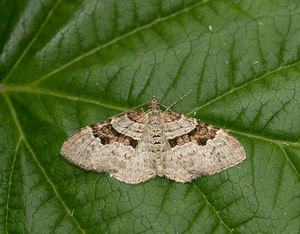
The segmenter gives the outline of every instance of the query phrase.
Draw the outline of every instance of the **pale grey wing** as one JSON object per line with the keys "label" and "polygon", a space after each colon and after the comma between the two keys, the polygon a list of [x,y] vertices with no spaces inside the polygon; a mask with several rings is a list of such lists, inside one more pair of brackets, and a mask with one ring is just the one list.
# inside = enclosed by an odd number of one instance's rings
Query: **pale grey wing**
{"label": "pale grey wing", "polygon": [[111,175],[119,180],[129,184],[137,184],[145,181],[156,176],[156,172],[155,168],[154,161],[155,156],[153,152],[149,150],[149,141],[147,137],[147,132],[145,131],[142,136],[140,141],[136,148],[136,151],[133,157],[121,168],[116,172],[111,174]]}
{"label": "pale grey wing", "polygon": [[[106,172],[120,181],[132,184],[136,184],[149,179],[156,175],[152,161],[153,155],[149,155],[148,148],[149,146],[144,138],[135,140],[129,136],[121,134],[113,127],[112,123],[111,123],[114,117],[112,119],[85,127],[75,133],[66,140],[62,146],[61,153],[65,158],[84,169],[100,172]],[[142,136],[146,136],[146,133]]]}
{"label": "pale grey wing", "polygon": [[221,171],[238,164],[243,161],[246,157],[245,151],[243,147],[233,136],[221,129],[204,123],[196,119],[197,125],[193,130],[175,138],[167,138],[167,146],[168,150],[165,151],[165,157],[164,166],[165,170],[164,172],[165,176],[178,182],[188,182],[202,175],[210,175]]}
{"label": "pale grey wing", "polygon": [[164,116],[163,118],[165,122],[164,127],[164,133],[166,138],[168,139],[172,139],[179,136],[183,135],[193,130],[198,124],[198,120],[189,116],[182,114],[170,111],[166,112],[164,112]]}
{"label": "pale grey wing", "polygon": [[[71,162],[86,170],[91,170],[99,172],[104,172],[111,173],[116,171],[120,169],[128,160],[134,156],[135,152],[134,147],[130,144],[124,138],[122,139],[123,143],[119,141],[121,141],[121,136],[116,136],[116,132],[110,139],[108,136],[104,136],[108,133],[101,134],[100,130],[104,131],[107,130],[108,123],[107,121],[92,125],[91,125],[81,129],[69,137],[63,144],[61,150],[61,154],[67,159]],[[127,142],[125,145],[124,142]]]}
{"label": "pale grey wing", "polygon": [[219,130],[215,138],[207,140],[206,145],[198,145],[192,142],[186,143],[182,145],[178,145],[166,152],[165,171],[165,176],[178,182],[188,182],[202,175],[211,175],[241,163],[246,157],[245,151],[242,145],[232,136],[222,130]]}
{"label": "pale grey wing", "polygon": [[128,136],[136,140],[140,139],[143,133],[145,128],[144,119],[144,112],[130,112],[132,113],[127,113],[118,115],[111,118],[111,123],[114,129],[120,133],[124,135]]}

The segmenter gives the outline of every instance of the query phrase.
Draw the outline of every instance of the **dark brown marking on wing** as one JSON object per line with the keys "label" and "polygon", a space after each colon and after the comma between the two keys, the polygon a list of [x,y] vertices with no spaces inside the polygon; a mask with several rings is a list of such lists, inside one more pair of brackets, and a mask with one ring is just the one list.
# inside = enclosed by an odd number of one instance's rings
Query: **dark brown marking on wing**
{"label": "dark brown marking on wing", "polygon": [[168,141],[171,147],[172,148],[176,146],[177,145],[176,140],[177,139],[169,139]]}
{"label": "dark brown marking on wing", "polygon": [[113,128],[112,124],[110,124],[110,120],[108,120],[106,125],[102,125],[101,129],[97,124],[88,125],[91,127],[94,137],[100,138],[101,144],[106,145],[106,144],[110,144],[114,142],[118,142],[123,144],[126,146],[130,146],[135,149],[138,144],[138,141],[128,136],[123,135]]}
{"label": "dark brown marking on wing", "polygon": [[132,113],[128,113],[127,115],[129,119],[137,123],[142,123],[144,122],[143,113],[144,112],[130,112]]}
{"label": "dark brown marking on wing", "polygon": [[174,112],[168,111],[165,115],[165,121],[168,122],[172,122],[180,119],[182,115],[182,114]]}
{"label": "dark brown marking on wing", "polygon": [[219,128],[205,123],[199,120],[198,119],[198,123],[194,129],[188,133],[168,140],[169,143],[172,149],[174,147],[177,145],[182,145],[187,143],[192,142],[201,146],[207,145],[206,144],[209,139],[213,139],[215,137],[216,133],[219,129]]}

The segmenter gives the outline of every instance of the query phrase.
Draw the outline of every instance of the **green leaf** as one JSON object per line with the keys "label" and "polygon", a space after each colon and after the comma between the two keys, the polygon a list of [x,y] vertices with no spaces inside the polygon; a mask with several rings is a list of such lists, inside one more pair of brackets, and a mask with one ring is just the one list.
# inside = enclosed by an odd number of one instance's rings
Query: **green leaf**
{"label": "green leaf", "polygon": [[[270,1],[207,0],[165,1],[100,0],[72,1],[36,0],[4,1],[0,3],[0,169],[0,233],[99,233],[103,232],[120,233],[144,232],[151,233],[179,233],[186,232],[221,233],[234,231],[244,233],[292,233],[300,230],[300,183],[299,179],[300,161],[300,14],[299,1]],[[60,148],[67,136],[84,126],[104,120],[129,108],[148,101],[154,95],[167,106],[193,88],[192,94],[176,105],[172,110],[196,116],[206,122],[228,130],[245,146],[247,158],[242,164],[212,176],[206,176],[185,184],[177,183],[164,178],[155,178],[137,185],[129,185],[118,181],[106,174],[87,172],[71,164],[60,155]]]}

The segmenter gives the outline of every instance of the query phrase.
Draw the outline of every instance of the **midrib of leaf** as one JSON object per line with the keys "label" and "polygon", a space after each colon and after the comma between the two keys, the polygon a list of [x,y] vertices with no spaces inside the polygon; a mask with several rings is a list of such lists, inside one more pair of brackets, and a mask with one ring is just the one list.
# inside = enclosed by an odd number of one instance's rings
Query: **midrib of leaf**
{"label": "midrib of leaf", "polygon": [[[38,167],[39,167],[47,182],[49,183],[58,199],[62,204],[66,211],[82,233],[86,233],[85,232],[79,224],[68,207],[66,205],[64,201],[59,194],[55,186],[48,176],[46,172],[42,166],[39,162],[35,154],[27,140],[25,135],[24,134],[21,126],[16,112],[11,101],[8,96],[4,91],[3,93],[4,99],[5,99],[11,112],[11,114],[19,132],[20,136],[19,142],[24,140],[24,143],[31,154]],[[11,182],[11,177],[10,180]]]}
{"label": "midrib of leaf", "polygon": [[43,23],[41,25],[35,34],[32,38],[32,39],[24,49],[20,56],[16,61],[9,72],[7,74],[2,81],[3,84],[6,83],[6,82],[17,67],[25,56],[31,47],[37,39],[39,35],[46,25],[53,14],[55,10],[62,0],[57,0],[55,4],[54,4],[52,8],[49,12]]}

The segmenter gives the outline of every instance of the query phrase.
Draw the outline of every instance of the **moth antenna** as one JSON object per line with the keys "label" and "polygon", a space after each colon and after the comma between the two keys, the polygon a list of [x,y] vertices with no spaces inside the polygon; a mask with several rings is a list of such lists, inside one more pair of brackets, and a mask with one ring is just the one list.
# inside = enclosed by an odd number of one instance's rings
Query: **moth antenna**
{"label": "moth antenna", "polygon": [[160,103],[158,103],[158,104],[166,109],[168,108],[168,107]]}
{"label": "moth antenna", "polygon": [[183,99],[192,92],[192,89],[190,90],[183,96],[179,99],[173,103],[168,107],[167,107],[165,111],[167,111],[172,107],[177,104],[177,103]]}
{"label": "moth antenna", "polygon": [[143,106],[150,104],[152,102],[148,102],[144,103],[135,107],[129,109],[121,113],[116,115],[117,116],[121,115],[136,109]]}

